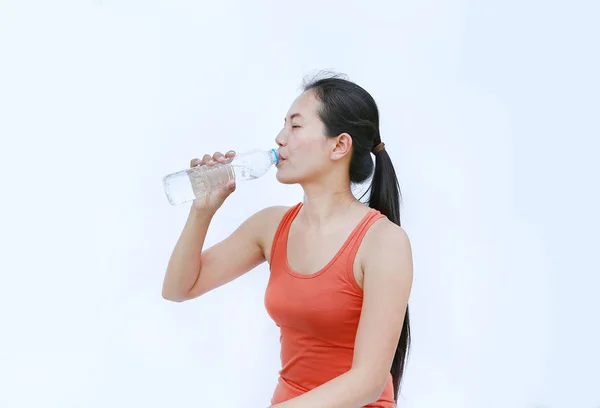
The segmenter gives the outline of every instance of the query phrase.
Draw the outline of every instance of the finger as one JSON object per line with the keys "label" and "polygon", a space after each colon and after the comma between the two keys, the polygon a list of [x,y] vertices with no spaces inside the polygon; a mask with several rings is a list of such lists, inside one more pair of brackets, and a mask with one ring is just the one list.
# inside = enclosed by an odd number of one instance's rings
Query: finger
{"label": "finger", "polygon": [[212,158],[213,157],[208,154],[203,155],[202,164],[209,165],[213,164]]}
{"label": "finger", "polygon": [[190,167],[195,167],[201,164],[201,160],[199,158],[195,158],[190,161]]}
{"label": "finger", "polygon": [[218,152],[215,152],[213,156],[213,160],[221,163],[225,161],[225,157],[222,153]]}
{"label": "finger", "polygon": [[229,151],[225,154],[226,159],[227,158],[231,158],[235,156],[236,154],[233,150],[231,150]]}

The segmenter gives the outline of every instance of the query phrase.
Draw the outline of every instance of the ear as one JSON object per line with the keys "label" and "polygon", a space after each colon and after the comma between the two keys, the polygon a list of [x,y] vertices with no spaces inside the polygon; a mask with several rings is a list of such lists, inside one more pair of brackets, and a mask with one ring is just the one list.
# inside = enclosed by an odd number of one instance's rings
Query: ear
{"label": "ear", "polygon": [[352,143],[353,141],[351,136],[347,133],[343,133],[332,139],[335,143],[331,152],[331,160],[339,160],[350,154],[352,149]]}

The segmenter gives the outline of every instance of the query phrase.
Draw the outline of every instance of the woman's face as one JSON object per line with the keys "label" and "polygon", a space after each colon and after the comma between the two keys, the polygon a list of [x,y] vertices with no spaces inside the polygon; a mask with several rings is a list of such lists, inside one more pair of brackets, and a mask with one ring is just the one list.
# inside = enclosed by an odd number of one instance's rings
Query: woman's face
{"label": "woman's face", "polygon": [[301,183],[312,180],[328,171],[331,165],[330,156],[332,141],[326,136],[324,126],[317,113],[321,103],[310,90],[301,94],[292,104],[286,116],[284,126],[275,140],[279,147],[280,162],[277,166],[277,180],[285,184]]}

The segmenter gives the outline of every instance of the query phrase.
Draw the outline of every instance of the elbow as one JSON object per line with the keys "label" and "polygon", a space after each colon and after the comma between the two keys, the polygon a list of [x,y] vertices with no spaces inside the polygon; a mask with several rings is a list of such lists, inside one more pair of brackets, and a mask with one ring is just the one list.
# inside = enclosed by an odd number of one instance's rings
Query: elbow
{"label": "elbow", "polygon": [[179,298],[171,296],[164,296],[163,294],[163,299],[169,301],[179,303],[183,302],[186,299],[180,298]]}
{"label": "elbow", "polygon": [[368,389],[367,394],[367,399],[369,404],[371,404],[377,402],[380,398],[384,390],[384,386],[379,386],[381,387],[372,387]]}
{"label": "elbow", "polygon": [[185,300],[180,297],[173,296],[172,294],[164,293],[163,291],[162,298],[165,300],[173,302],[183,302],[181,301]]}
{"label": "elbow", "polygon": [[162,293],[162,298],[168,301],[177,302],[182,302],[188,299],[187,298],[187,297],[182,294],[178,293],[176,293],[165,288],[163,288]]}
{"label": "elbow", "polygon": [[199,292],[197,289],[193,288],[184,291],[180,290],[174,290],[167,288],[163,287],[162,294],[163,299],[174,302],[182,302],[193,299],[205,293],[206,292]]}
{"label": "elbow", "polygon": [[[369,401],[366,403],[370,404],[379,400],[381,396],[384,391],[387,384],[387,377],[386,375],[385,380],[381,381],[364,381],[360,384],[363,386],[365,400]],[[369,376],[372,378],[377,377],[373,375],[374,376]]]}

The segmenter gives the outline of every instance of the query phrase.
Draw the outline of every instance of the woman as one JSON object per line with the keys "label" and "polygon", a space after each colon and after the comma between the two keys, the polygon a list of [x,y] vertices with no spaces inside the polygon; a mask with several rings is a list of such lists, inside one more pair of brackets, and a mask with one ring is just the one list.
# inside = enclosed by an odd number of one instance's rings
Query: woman
{"label": "woman", "polygon": [[[281,330],[281,369],[271,408],[307,408],[394,407],[397,399],[410,339],[408,304],[412,283],[412,257],[409,239],[400,225],[398,184],[394,169],[380,137],[378,108],[370,94],[354,83],[337,77],[329,77],[309,83],[291,106],[281,131],[276,138],[280,160],[277,166],[277,180],[285,184],[300,183],[305,193],[304,201],[290,208],[277,206],[264,209],[251,216],[226,239],[210,248],[202,250],[206,233],[213,215],[235,188],[233,181],[221,189],[194,202],[187,221],[169,262],[163,286],[163,298],[174,301],[192,299],[235,279],[265,261],[269,262],[271,271],[265,297],[267,311]],[[363,182],[373,174],[369,206],[363,204],[351,193],[351,183]],[[192,160],[191,166],[221,163],[234,156],[233,151]],[[375,155],[375,168],[371,155]]]}

